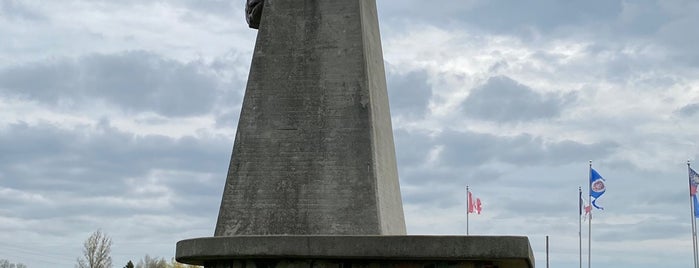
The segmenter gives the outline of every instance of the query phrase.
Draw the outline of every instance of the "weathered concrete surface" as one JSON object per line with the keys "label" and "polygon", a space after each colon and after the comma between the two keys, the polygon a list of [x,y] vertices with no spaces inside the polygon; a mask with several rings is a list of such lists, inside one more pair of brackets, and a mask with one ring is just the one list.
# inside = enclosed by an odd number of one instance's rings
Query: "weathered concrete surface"
{"label": "weathered concrete surface", "polygon": [[398,260],[394,261],[384,261],[342,260],[303,259],[296,260],[257,260],[239,260],[224,262],[219,262],[206,267],[211,268],[524,268],[529,266],[522,266],[522,262],[503,260],[494,262],[490,261],[475,260],[471,261],[402,261]]}
{"label": "weathered concrete surface", "polygon": [[352,259],[346,260],[340,259],[336,260],[314,259],[285,259],[279,260],[257,259],[221,261],[205,266],[208,268],[531,268],[520,261],[512,260],[487,261],[483,260],[468,260],[462,261],[458,260],[454,261],[446,260],[410,260],[406,261],[402,260],[358,260]]}
{"label": "weathered concrete surface", "polygon": [[275,0],[265,2],[259,31],[218,219],[214,236],[295,234],[354,235],[406,234],[395,156],[375,0],[320,1],[316,0]]}
{"label": "weathered concrete surface", "polygon": [[184,263],[204,265],[209,268],[485,268],[533,268],[534,259],[527,237],[445,236],[407,236],[399,188],[375,0],[266,0],[264,6],[256,45],[214,237],[184,240],[177,243],[176,259]]}
{"label": "weathered concrete surface", "polygon": [[318,267],[313,265],[303,265],[310,260],[336,260],[327,263],[338,263],[338,260],[350,263],[371,263],[425,265],[436,261],[461,263],[461,267],[479,264],[492,264],[498,267],[534,267],[534,258],[527,238],[508,236],[344,236],[237,236],[235,237],[222,237],[200,238],[180,241],[177,245],[176,258],[179,262],[216,267],[233,267],[233,263],[261,261],[266,264],[274,263],[274,268],[279,263],[296,261],[302,267]]}

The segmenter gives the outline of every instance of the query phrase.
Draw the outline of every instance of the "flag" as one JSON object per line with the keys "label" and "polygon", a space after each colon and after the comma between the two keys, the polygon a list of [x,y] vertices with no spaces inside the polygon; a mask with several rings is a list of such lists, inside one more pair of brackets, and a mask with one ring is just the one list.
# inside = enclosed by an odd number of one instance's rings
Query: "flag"
{"label": "flag", "polygon": [[[579,199],[579,215],[584,222],[587,216],[591,211],[591,207],[583,197],[582,195],[582,191],[580,191],[579,194],[580,194]],[[583,213],[584,211],[584,215]]]}
{"label": "flag", "polygon": [[696,218],[699,218],[699,202],[697,199],[697,188],[699,184],[699,174],[694,170],[690,167],[689,170],[689,179],[690,195],[692,196],[694,208],[694,214]]}
{"label": "flag", "polygon": [[481,214],[482,206],[480,198],[476,198],[476,205],[475,210],[476,210],[478,215],[480,215]]}
{"label": "flag", "polygon": [[603,210],[603,207],[598,206],[596,203],[597,199],[605,193],[606,189],[605,183],[605,179],[601,176],[594,169],[590,168],[590,195],[591,203],[595,208]]}
{"label": "flag", "polygon": [[481,214],[482,207],[481,202],[482,201],[478,198],[476,198],[475,203],[472,196],[472,194],[469,190],[468,195],[468,213],[474,213]]}
{"label": "flag", "polygon": [[699,184],[699,174],[691,168],[689,168],[689,179],[690,191],[690,195],[695,196],[697,191],[697,187]]}
{"label": "flag", "polygon": [[473,213],[474,211],[472,195],[470,191],[467,192],[468,196],[468,206],[467,213]]}
{"label": "flag", "polygon": [[[582,195],[582,191],[580,191],[579,194],[579,213],[580,217],[584,220],[591,211],[591,207],[583,197]],[[583,213],[584,211],[584,215]]]}
{"label": "flag", "polygon": [[579,215],[582,216],[583,206],[584,203],[582,195],[582,191],[579,191]]}
{"label": "flag", "polygon": [[590,212],[591,212],[591,208],[592,208],[588,203],[585,207],[585,213],[583,217],[585,219]]}

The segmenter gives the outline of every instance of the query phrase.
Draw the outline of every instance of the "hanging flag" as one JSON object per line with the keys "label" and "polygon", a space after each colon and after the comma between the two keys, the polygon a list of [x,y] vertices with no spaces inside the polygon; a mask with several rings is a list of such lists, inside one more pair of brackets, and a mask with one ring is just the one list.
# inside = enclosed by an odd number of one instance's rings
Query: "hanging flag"
{"label": "hanging flag", "polygon": [[590,213],[591,211],[591,207],[592,209],[591,204],[590,206],[589,204],[585,206],[585,213],[583,217],[583,221],[585,221],[585,220]]}
{"label": "hanging flag", "polygon": [[476,205],[475,210],[476,210],[478,215],[480,215],[481,214],[482,206],[480,198],[476,198]]}
{"label": "hanging flag", "polygon": [[591,203],[595,208],[603,210],[603,207],[598,206],[596,203],[597,199],[605,193],[606,189],[605,183],[605,179],[597,172],[592,168],[590,168],[590,195]]}
{"label": "hanging flag", "polygon": [[699,184],[699,174],[691,168],[689,168],[689,177],[690,191],[690,195],[695,196],[697,191],[697,188]]}
{"label": "hanging flag", "polygon": [[473,213],[474,211],[473,200],[472,195],[470,191],[468,191],[468,206],[467,213]]}
{"label": "hanging flag", "polygon": [[[580,194],[579,205],[579,214],[582,220],[584,221],[591,210],[591,207],[583,197],[582,195],[582,191],[580,191],[579,194]],[[584,211],[584,215],[583,213]]]}
{"label": "hanging flag", "polygon": [[481,214],[482,207],[481,202],[479,198],[476,198],[475,203],[472,196],[472,194],[469,190],[468,195],[468,213],[474,213]]}
{"label": "hanging flag", "polygon": [[582,216],[583,206],[584,202],[582,196],[582,191],[579,190],[579,215]]}
{"label": "hanging flag", "polygon": [[696,196],[698,185],[699,187],[699,174],[694,170],[690,167],[689,170],[689,180],[690,194],[692,197],[694,204],[694,214],[696,218],[699,218],[699,202],[697,199],[697,194]]}

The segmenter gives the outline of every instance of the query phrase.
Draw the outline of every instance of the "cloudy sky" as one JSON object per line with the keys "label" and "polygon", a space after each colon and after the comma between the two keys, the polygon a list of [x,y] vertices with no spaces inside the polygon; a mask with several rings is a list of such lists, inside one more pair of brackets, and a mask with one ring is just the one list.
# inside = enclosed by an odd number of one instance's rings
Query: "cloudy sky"
{"label": "cloudy sky", "polygon": [[[466,234],[465,189],[467,184],[483,202],[483,215],[470,215],[470,233],[482,235],[528,235],[539,267],[545,267],[545,236],[550,236],[550,260],[553,267],[578,266],[578,187],[587,188],[588,159],[607,181],[607,193],[597,202],[606,209],[595,213],[592,229],[593,267],[688,267],[693,265],[686,160],[698,160],[699,78],[699,2],[688,0],[613,0],[537,1],[473,0],[454,1],[378,0],[378,5],[403,202],[409,234]],[[256,34],[245,25],[242,0],[174,0],[164,1],[120,0],[0,0],[0,258],[34,267],[72,267],[81,253],[82,242],[98,228],[112,237],[115,268],[147,255],[172,258],[177,240],[213,234]]]}

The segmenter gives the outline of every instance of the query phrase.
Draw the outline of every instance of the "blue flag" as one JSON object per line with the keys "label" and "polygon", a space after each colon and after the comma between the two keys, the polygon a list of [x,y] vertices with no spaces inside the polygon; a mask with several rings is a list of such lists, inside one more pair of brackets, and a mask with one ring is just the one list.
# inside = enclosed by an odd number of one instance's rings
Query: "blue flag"
{"label": "blue flag", "polygon": [[699,202],[696,195],[692,196],[694,204],[694,212],[695,218],[699,218]]}
{"label": "blue flag", "polygon": [[591,202],[594,207],[598,209],[604,209],[596,204],[596,200],[604,194],[606,190],[605,179],[597,173],[594,169],[590,168],[590,192]]}

